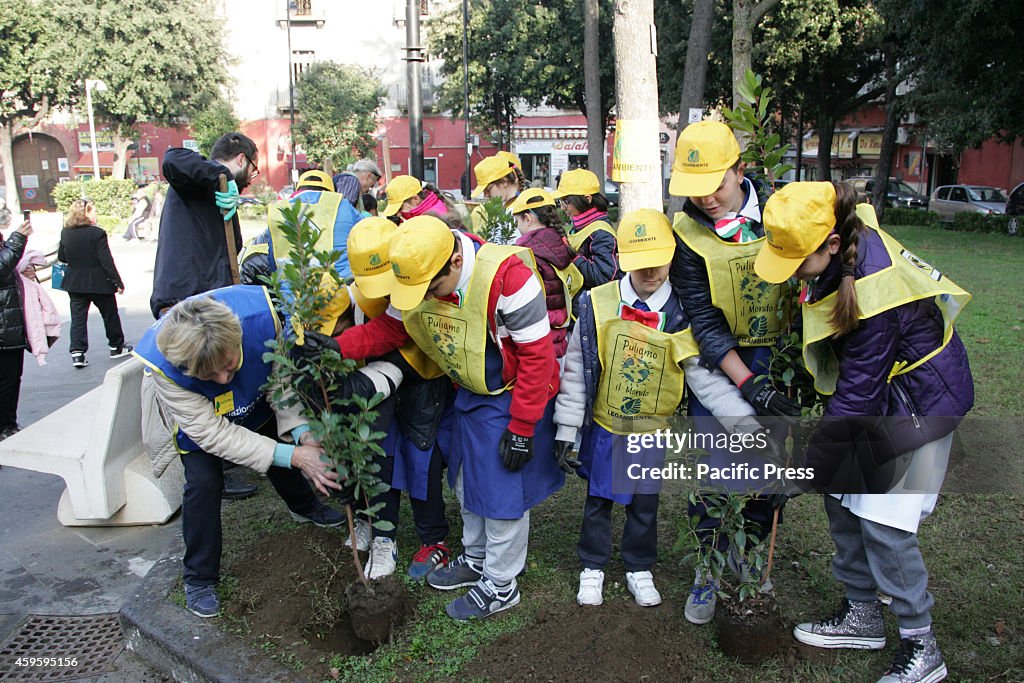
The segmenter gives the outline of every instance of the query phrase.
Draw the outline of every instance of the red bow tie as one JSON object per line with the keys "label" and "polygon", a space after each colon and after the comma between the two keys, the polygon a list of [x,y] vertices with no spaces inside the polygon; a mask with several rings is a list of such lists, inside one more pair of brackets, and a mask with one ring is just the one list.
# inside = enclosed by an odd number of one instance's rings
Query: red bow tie
{"label": "red bow tie", "polygon": [[643,311],[624,304],[620,306],[620,316],[622,320],[637,322],[653,329],[661,329],[661,313],[652,311]]}

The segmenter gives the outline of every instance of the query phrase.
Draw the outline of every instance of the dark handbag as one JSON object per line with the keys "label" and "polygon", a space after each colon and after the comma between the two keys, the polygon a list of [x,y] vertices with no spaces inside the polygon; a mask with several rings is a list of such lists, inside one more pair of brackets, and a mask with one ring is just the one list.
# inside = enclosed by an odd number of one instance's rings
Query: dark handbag
{"label": "dark handbag", "polygon": [[51,267],[51,288],[59,290],[63,290],[63,282],[66,271],[67,264],[62,262],[55,262]]}

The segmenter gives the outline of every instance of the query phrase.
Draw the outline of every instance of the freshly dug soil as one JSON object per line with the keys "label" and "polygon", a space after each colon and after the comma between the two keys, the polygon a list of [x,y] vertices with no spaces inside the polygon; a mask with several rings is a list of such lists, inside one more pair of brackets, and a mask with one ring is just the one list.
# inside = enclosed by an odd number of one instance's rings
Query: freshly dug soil
{"label": "freshly dug soil", "polygon": [[[347,584],[358,581],[352,561],[351,550],[342,546],[345,537],[337,530],[305,526],[285,532],[259,538],[224,567],[224,573],[238,579],[237,588],[226,602],[225,612],[249,627],[251,637],[259,643],[269,640],[294,651],[295,655],[310,665],[303,672],[312,680],[320,680],[327,675],[327,667],[318,661],[326,653],[366,655],[377,646],[357,636],[344,606],[344,595]],[[317,546],[328,558],[328,562],[315,550]]]}
{"label": "freshly dug soil", "polygon": [[372,593],[368,592],[365,586],[358,580],[346,586],[345,595],[352,626],[357,636],[378,645],[390,641],[396,630],[403,624],[408,613],[406,603],[407,591],[401,583],[392,576],[372,582]]}
{"label": "freshly dug soil", "polygon": [[500,638],[482,649],[474,661],[467,665],[463,679],[556,681],[571,682],[663,680],[689,681],[696,661],[702,657],[701,650],[686,646],[690,639],[682,614],[682,604],[668,601],[656,608],[641,608],[631,601],[616,599],[597,607],[582,607],[575,605],[555,605],[549,609],[541,608],[536,615],[534,624]]}
{"label": "freshly dug soil", "polygon": [[785,625],[773,600],[760,605],[746,605],[740,613],[730,606],[720,604],[714,616],[719,648],[723,654],[746,664],[757,665],[787,649],[792,648],[793,640],[788,629]]}

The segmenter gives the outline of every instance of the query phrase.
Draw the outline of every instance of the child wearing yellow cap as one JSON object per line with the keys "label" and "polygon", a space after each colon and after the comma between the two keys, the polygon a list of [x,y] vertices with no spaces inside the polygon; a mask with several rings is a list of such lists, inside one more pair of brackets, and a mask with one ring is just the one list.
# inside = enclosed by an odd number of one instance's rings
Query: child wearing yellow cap
{"label": "child wearing yellow cap", "polygon": [[589,289],[618,278],[620,273],[616,257],[615,232],[608,220],[608,201],[602,193],[596,174],[586,169],[573,169],[562,174],[554,195],[571,219],[572,226],[568,237],[569,243],[576,255],[573,262],[583,276],[585,288]]}
{"label": "child wearing yellow cap", "polygon": [[541,188],[531,188],[520,194],[508,209],[516,219],[521,236],[516,242],[517,246],[529,248],[533,252],[544,287],[546,304],[556,358],[562,358],[567,348],[573,297],[583,286],[579,271],[569,272],[574,256],[568,245],[560,217],[552,194]]}
{"label": "child wearing yellow cap", "polygon": [[[521,170],[518,157],[508,152],[500,151],[493,156],[485,158],[474,166],[474,174],[477,184],[472,193],[475,198],[481,196],[487,199],[500,198],[504,207],[508,208],[519,194],[527,188],[527,182]],[[478,205],[471,214],[471,223],[473,230],[479,234],[484,227],[486,216],[482,205]],[[520,237],[519,231],[514,231],[511,237],[512,244]]]}
{"label": "child wearing yellow cap", "polygon": [[[398,391],[394,417],[385,428],[386,434],[381,446],[388,457],[382,460],[379,475],[392,488],[370,503],[384,502],[379,518],[392,522],[393,530],[371,532],[370,525],[360,519],[356,541],[370,552],[366,574],[372,579],[390,575],[395,571],[398,551],[396,542],[401,492],[408,492],[414,523],[421,545],[414,555],[407,572],[412,579],[421,580],[431,571],[448,563],[450,554],[446,541],[449,530],[443,495],[444,444],[450,439],[453,385],[416,345],[410,342],[388,357],[401,367],[405,375],[419,377],[417,381],[405,383]],[[387,313],[394,278],[390,256],[390,244],[397,227],[384,217],[362,219],[350,232],[348,246],[354,282],[348,287],[355,305],[355,324],[360,325]]]}
{"label": "child wearing yellow cap", "polygon": [[443,218],[450,214],[455,215],[455,204],[431,184],[423,182],[411,175],[395,176],[386,187],[387,205],[380,211],[380,215],[387,218],[392,218],[398,223],[420,215],[432,215]]}
{"label": "child wearing yellow cap", "polygon": [[[753,180],[744,176],[745,165],[740,159],[740,148],[732,130],[724,123],[708,120],[688,125],[678,137],[669,193],[686,197],[682,210],[676,214],[673,227],[677,240],[677,249],[670,275],[671,284],[685,304],[695,340],[700,345],[702,364],[727,376],[739,389],[758,415],[772,417],[799,416],[801,407],[771,386],[767,369],[775,341],[787,326],[785,286],[766,283],[754,273],[753,262],[764,239],[762,216],[763,201]],[[717,601],[714,586],[698,575],[686,603],[685,616],[691,623],[704,624],[712,619]],[[774,512],[768,498],[752,498],[744,507],[744,517],[762,530],[771,529]],[[701,424],[701,428],[713,429],[715,421],[727,416],[711,411],[691,394],[687,413]],[[690,506],[689,514],[701,516],[700,533],[709,534],[720,523],[707,515],[703,502]],[[736,460],[732,453],[712,448],[708,465],[725,468]]]}
{"label": "child wearing yellow cap", "polygon": [[[885,647],[885,624],[878,592],[893,597],[889,608],[899,622],[900,647],[895,659],[879,683],[905,683],[942,680],[948,673],[931,627],[932,596],[927,589],[927,574],[916,536],[920,521],[934,510],[957,424],[973,405],[973,380],[964,346],[952,324],[971,296],[880,229],[870,204],[856,204],[856,192],[846,183],[800,182],[788,185],[767,201],[764,217],[767,237],[754,266],[766,282],[780,282],[794,276],[807,283],[801,310],[805,361],[819,392],[832,395],[807,451],[807,465],[814,468],[816,487],[832,494],[823,497],[836,552],[832,563],[833,575],[845,586],[845,596],[836,617],[794,627],[795,638],[816,647],[878,649]],[[848,468],[854,442],[870,444],[871,458],[857,460],[858,468]],[[856,479],[845,475],[853,469]]]}
{"label": "child wearing yellow cap", "polygon": [[[600,605],[603,601],[604,569],[612,556],[611,513],[613,503],[626,506],[626,521],[620,548],[626,569],[626,586],[640,606],[654,606],[662,602],[651,572],[656,560],[659,480],[635,476],[641,467],[660,468],[664,462],[664,449],[626,447],[630,436],[665,428],[681,402],[685,384],[725,415],[753,415],[733,385],[719,373],[712,373],[697,364],[698,349],[692,337],[684,307],[667,280],[676,246],[671,227],[662,212],[645,208],[624,215],[617,230],[618,260],[626,276],[583,293],[579,301],[579,317],[571,336],[555,412],[556,450],[561,465],[571,471],[570,451],[580,435],[580,473],[589,483],[577,552],[582,564],[577,602],[581,605]],[[733,426],[750,432],[758,427],[753,417]]]}

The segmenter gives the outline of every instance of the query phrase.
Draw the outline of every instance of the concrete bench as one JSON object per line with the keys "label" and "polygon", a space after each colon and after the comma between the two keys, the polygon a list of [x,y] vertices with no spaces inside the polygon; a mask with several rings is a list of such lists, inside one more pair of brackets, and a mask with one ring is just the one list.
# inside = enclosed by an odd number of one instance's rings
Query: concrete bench
{"label": "concrete bench", "polygon": [[165,523],[181,505],[185,473],[179,460],[175,460],[158,480],[154,477],[151,464],[142,442],[140,393],[144,366],[133,358],[106,372],[103,384],[0,442],[0,465],[59,475],[67,485],[58,505],[58,519],[64,526],[110,526],[156,524]]}

